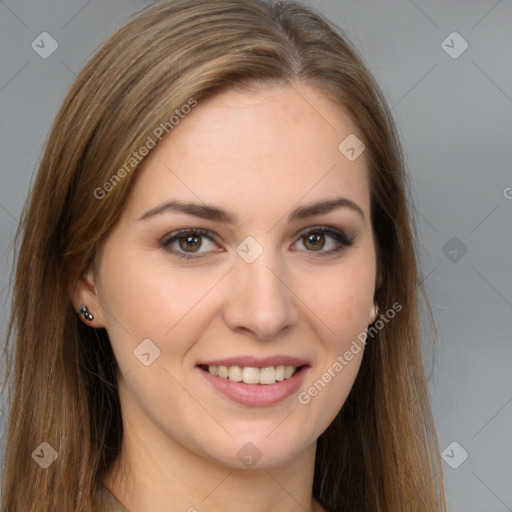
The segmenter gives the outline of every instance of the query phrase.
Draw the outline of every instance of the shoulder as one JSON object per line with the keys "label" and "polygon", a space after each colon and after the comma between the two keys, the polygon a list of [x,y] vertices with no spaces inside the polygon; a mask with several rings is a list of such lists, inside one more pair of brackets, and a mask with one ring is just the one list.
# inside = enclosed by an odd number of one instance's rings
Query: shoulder
{"label": "shoulder", "polygon": [[129,512],[117,499],[107,487],[101,482],[97,495],[97,512]]}

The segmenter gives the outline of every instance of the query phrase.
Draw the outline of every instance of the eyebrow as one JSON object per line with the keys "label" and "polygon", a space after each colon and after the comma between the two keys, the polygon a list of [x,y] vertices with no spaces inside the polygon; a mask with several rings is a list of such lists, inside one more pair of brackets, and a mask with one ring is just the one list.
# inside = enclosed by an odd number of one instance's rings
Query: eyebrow
{"label": "eyebrow", "polygon": [[[172,200],[161,204],[151,209],[142,215],[138,220],[144,220],[159,214],[168,213],[182,213],[213,221],[229,224],[233,224],[237,223],[237,217],[232,214],[212,205],[184,202],[177,200]],[[340,208],[347,208],[358,213],[364,220],[365,216],[363,210],[354,202],[348,198],[338,197],[333,199],[325,200],[296,208],[288,215],[288,222],[295,222],[312,216],[326,214]]]}

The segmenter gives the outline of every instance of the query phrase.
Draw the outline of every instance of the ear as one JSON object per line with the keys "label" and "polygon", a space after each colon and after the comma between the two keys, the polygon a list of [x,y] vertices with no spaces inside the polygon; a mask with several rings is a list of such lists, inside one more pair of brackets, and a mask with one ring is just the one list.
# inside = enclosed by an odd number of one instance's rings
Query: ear
{"label": "ear", "polygon": [[368,325],[372,324],[376,319],[379,311],[378,306],[375,304],[373,304],[369,314],[368,323]]}
{"label": "ear", "polygon": [[104,315],[96,285],[96,280],[92,266],[92,265],[79,279],[70,291],[70,296],[74,309],[77,314],[81,306],[85,305],[94,318],[90,321],[85,319],[83,315],[80,315],[80,319],[87,325],[91,327],[98,328],[105,327],[104,320]]}

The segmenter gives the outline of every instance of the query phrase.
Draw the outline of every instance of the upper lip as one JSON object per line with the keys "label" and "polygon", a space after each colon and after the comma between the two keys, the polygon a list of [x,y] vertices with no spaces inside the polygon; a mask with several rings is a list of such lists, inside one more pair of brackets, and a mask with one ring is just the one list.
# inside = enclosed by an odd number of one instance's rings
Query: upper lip
{"label": "upper lip", "polygon": [[282,365],[300,367],[300,366],[309,365],[308,361],[302,358],[285,355],[278,355],[274,356],[259,357],[253,356],[236,356],[210,361],[206,361],[198,363],[197,366],[233,366],[250,367],[263,368]]}

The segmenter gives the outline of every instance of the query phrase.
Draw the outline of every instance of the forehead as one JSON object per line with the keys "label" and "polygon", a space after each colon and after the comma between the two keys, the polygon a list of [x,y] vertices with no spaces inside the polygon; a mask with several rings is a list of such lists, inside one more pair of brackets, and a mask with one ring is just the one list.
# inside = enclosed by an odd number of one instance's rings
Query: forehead
{"label": "forehead", "polygon": [[204,201],[210,204],[230,204],[233,210],[241,214],[264,210],[276,213],[286,206],[291,207],[303,197],[306,202],[335,195],[346,195],[365,209],[369,209],[369,195],[366,165],[364,154],[351,162],[339,148],[341,142],[357,133],[356,126],[342,107],[332,102],[315,89],[299,84],[291,86],[262,88],[247,90],[228,89],[199,102],[156,147],[137,170],[134,184],[127,208],[134,213],[170,198],[179,198],[192,201]]}

